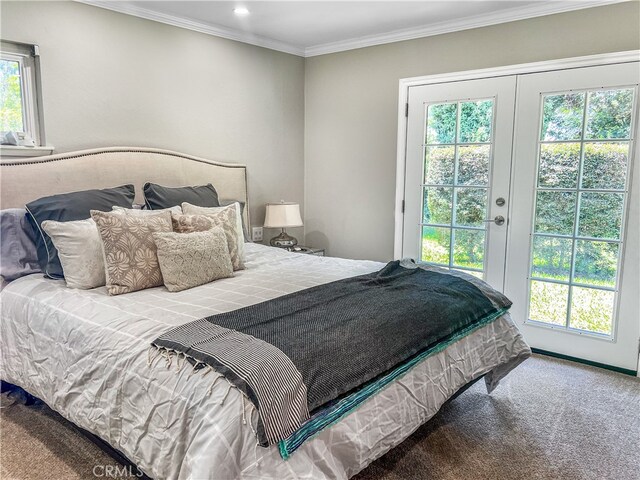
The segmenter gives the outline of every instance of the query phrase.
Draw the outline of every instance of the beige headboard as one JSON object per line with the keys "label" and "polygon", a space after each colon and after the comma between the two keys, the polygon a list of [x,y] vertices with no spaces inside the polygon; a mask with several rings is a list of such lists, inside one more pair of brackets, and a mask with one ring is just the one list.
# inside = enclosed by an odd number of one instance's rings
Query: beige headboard
{"label": "beige headboard", "polygon": [[249,226],[249,207],[245,165],[221,163],[184,154],[159,149],[132,147],[113,147],[79,151],[35,158],[24,161],[18,160],[3,160],[0,164],[0,208],[19,208],[32,201],[44,196],[81,190],[113,187],[125,184],[135,184],[136,203],[144,203],[143,186],[147,181],[166,186],[202,185],[211,182],[218,192],[220,200],[237,200],[245,202],[244,219]]}

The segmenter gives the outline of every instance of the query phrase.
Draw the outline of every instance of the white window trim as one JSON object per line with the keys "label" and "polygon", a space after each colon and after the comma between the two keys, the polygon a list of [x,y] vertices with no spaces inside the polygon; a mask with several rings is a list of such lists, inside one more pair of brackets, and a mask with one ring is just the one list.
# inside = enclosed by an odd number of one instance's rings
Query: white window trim
{"label": "white window trim", "polygon": [[45,146],[28,147],[9,145],[0,145],[0,164],[4,158],[5,159],[9,160],[16,157],[37,157],[49,155],[53,153],[54,147],[49,145]]}
{"label": "white window trim", "polygon": [[47,145],[45,136],[40,82],[39,75],[39,50],[37,45],[23,44],[3,41],[3,46],[8,45],[11,51],[0,51],[0,59],[18,62],[20,70],[23,117],[23,124],[24,132],[28,133],[36,143],[36,147],[30,147],[7,145],[0,146],[0,157],[29,157],[47,155],[53,153],[54,147]]}

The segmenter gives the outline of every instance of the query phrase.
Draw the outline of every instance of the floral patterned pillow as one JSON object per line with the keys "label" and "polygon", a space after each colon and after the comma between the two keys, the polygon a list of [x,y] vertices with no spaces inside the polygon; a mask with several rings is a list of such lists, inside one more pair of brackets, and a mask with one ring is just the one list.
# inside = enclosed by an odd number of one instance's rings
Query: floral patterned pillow
{"label": "floral patterned pillow", "polygon": [[238,242],[243,241],[242,233],[238,237],[237,227],[236,208],[225,208],[215,213],[203,215],[177,215],[172,213],[173,232],[184,233],[200,232],[208,230],[214,227],[220,227],[225,234],[234,271],[244,269],[243,253]]}
{"label": "floral patterned pillow", "polygon": [[111,296],[163,285],[163,280],[158,262],[156,245],[153,238],[153,233],[166,232],[172,232],[171,219],[171,213],[167,211],[152,215],[125,215],[114,212],[104,212],[92,210],[91,215],[97,226],[103,244],[107,291]]}

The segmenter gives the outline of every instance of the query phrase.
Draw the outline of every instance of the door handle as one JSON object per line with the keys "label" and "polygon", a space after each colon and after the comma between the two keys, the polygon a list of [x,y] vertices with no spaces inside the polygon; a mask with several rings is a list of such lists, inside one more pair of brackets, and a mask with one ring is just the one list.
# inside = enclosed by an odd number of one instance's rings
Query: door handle
{"label": "door handle", "polygon": [[487,219],[483,221],[486,222],[493,222],[497,225],[499,226],[504,224],[505,223],[505,219],[502,215],[498,215],[493,219]]}

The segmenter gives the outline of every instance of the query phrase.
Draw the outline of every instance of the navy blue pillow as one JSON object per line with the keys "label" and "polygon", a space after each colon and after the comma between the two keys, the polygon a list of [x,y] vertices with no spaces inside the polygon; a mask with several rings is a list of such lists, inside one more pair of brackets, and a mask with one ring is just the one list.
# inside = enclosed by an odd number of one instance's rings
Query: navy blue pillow
{"label": "navy blue pillow", "polygon": [[143,188],[145,199],[145,204],[147,208],[153,210],[170,208],[174,206],[180,206],[184,201],[196,206],[205,207],[219,207],[220,205],[217,192],[212,184],[197,186],[173,187],[166,187],[156,184],[150,183],[146,183]]}
{"label": "navy blue pillow", "polygon": [[113,206],[131,208],[135,195],[134,185],[124,185],[109,189],[80,191],[40,198],[26,205],[27,219],[36,233],[35,239],[38,261],[42,270],[48,278],[64,278],[63,270],[58,257],[58,253],[49,236],[42,230],[41,225],[45,220],[64,221],[84,220],[91,217],[90,210],[111,211]]}

